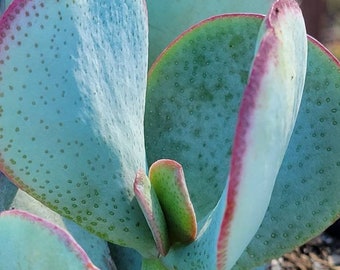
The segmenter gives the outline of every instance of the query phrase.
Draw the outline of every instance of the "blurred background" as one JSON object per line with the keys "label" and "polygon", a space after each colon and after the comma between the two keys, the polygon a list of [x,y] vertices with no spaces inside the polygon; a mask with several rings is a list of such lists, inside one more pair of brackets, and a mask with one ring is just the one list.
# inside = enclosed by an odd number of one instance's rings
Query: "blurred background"
{"label": "blurred background", "polygon": [[340,0],[300,0],[301,7],[303,11],[305,19],[307,31],[309,34],[324,44],[340,59]]}

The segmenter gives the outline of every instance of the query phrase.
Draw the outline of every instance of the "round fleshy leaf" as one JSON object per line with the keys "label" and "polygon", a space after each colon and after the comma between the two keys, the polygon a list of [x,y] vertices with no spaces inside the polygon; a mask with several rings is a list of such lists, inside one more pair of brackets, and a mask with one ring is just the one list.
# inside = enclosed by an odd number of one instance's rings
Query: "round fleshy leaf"
{"label": "round fleshy leaf", "polygon": [[[205,207],[204,203],[209,204],[221,195],[215,190],[210,192],[215,183],[207,185],[199,192],[197,179],[208,178],[200,174],[207,171],[202,162],[198,151],[193,150],[207,146],[210,140],[194,139],[194,130],[199,135],[198,129],[202,124],[206,130],[211,130],[211,117],[202,117],[202,111],[206,112],[216,107],[217,102],[211,104],[201,111],[202,103],[196,103],[201,89],[196,77],[203,77],[211,79],[219,89],[223,89],[226,93],[220,95],[218,100],[228,100],[228,110],[219,108],[216,118],[225,116],[229,121],[215,130],[223,131],[225,138],[213,142],[220,145],[217,149],[230,148],[238,107],[253,57],[256,41],[262,18],[251,15],[230,16],[211,19],[209,23],[203,23],[181,37],[168,48],[151,70],[148,93],[149,97],[156,96],[155,91],[163,92],[164,98],[159,95],[157,106],[148,107],[153,103],[147,103],[146,126],[152,126],[163,143],[159,144],[146,129],[149,159],[164,157],[175,159],[183,165],[189,192],[195,208],[198,219],[198,236],[195,242],[186,247],[171,249],[168,255],[163,259],[169,267],[177,264],[179,269],[190,269],[189,264],[203,269],[209,269],[217,263],[211,257],[214,252],[214,244],[208,246],[206,241],[200,241],[204,217],[201,211],[211,209]],[[234,269],[250,269],[255,264],[259,265],[301,244],[322,231],[335,220],[340,212],[338,182],[339,164],[337,147],[339,136],[336,127],[338,123],[340,78],[339,63],[310,39],[308,51],[308,64],[305,88],[296,126],[275,186],[271,204],[260,229]],[[199,249],[201,254],[211,254],[201,260],[187,254],[194,254]],[[199,47],[198,43],[209,38],[215,45]],[[217,164],[228,164],[230,152],[223,158],[219,158]],[[213,56],[214,60],[203,67],[199,65],[208,56]],[[173,104],[161,118],[158,114],[169,104]],[[147,114],[153,114],[159,121],[152,122]],[[220,61],[225,57],[233,60],[223,64]],[[220,71],[231,69],[226,75],[227,81]],[[193,116],[195,107],[199,118],[197,122]],[[195,53],[196,53],[194,69],[190,64]],[[189,96],[183,95],[184,90],[190,92]],[[191,155],[196,162],[189,163]],[[241,44],[240,52],[235,44]],[[215,149],[212,143],[207,149]],[[192,76],[186,80],[187,72]],[[212,155],[206,162],[214,160]],[[184,120],[190,115],[190,121]],[[176,110],[176,118],[172,116]],[[196,169],[196,177],[192,173]],[[202,202],[202,207],[196,206]],[[209,194],[216,195],[209,198]],[[277,225],[283,223],[282,228]],[[207,239],[214,239],[211,235]],[[229,170],[227,165],[224,170]],[[199,31],[199,35],[194,34]]]}
{"label": "round fleshy leaf", "polygon": [[156,256],[157,252],[152,235],[137,202],[134,198],[133,183],[137,170],[145,167],[145,157],[143,125],[147,61],[147,29],[146,6],[143,0],[119,1],[35,1],[15,0],[1,18],[0,23],[0,166],[2,171],[21,188],[57,212],[72,219],[83,227],[105,239],[121,245],[130,246],[149,256]]}
{"label": "round fleshy leaf", "polygon": [[111,270],[116,269],[112,260],[110,256],[107,242],[90,233],[76,224],[70,220],[63,218],[58,214],[45,206],[38,201],[33,198],[23,191],[19,189],[16,193],[9,206],[6,210],[11,209],[15,209],[28,212],[31,214],[38,216],[47,221],[69,232],[72,236],[77,242],[84,250],[93,263],[102,270]]}
{"label": "round fleshy leaf", "polygon": [[256,45],[256,38],[253,34],[258,32],[261,21],[258,16],[225,15],[207,20],[189,30],[177,39],[162,55],[149,72],[146,102],[145,125],[145,135],[147,158],[149,165],[158,160],[163,158],[175,160],[182,165],[190,197],[193,204],[198,221],[207,216],[216,205],[226,185],[228,176],[231,148],[236,122],[236,118],[243,90],[247,82],[249,72]]}
{"label": "round fleshy leaf", "polygon": [[340,131],[339,127],[340,119],[340,63],[321,45],[316,41],[310,38],[308,50],[308,62],[305,88],[295,128],[275,185],[269,207],[260,228],[236,265],[234,269],[248,269],[261,264],[288,252],[320,234],[340,216],[340,203],[339,199],[340,189]]}
{"label": "round fleshy leaf", "polygon": [[269,204],[273,188],[294,127],[301,100],[305,79],[307,63],[307,37],[302,13],[295,0],[278,0],[272,7],[260,30],[258,49],[255,56],[249,78],[240,107],[233,146],[229,176],[226,212],[222,224],[218,246],[219,252],[218,269],[230,269],[236,262],[258,229],[262,221]]}
{"label": "round fleshy leaf", "polygon": [[186,183],[196,214],[198,226],[196,241],[186,246],[176,246],[170,249],[169,254],[160,260],[170,269],[210,269],[217,264],[217,240],[225,204],[225,189],[228,175],[231,143],[233,139],[237,113],[243,90],[246,84],[256,45],[256,36],[259,30],[262,16],[252,15],[225,15],[212,18],[197,25],[183,34],[173,43],[169,47],[150,70],[148,84],[145,123],[146,144],[148,161],[150,165],[155,161],[162,158],[167,158],[175,160],[181,164],[185,173]]}
{"label": "round fleshy leaf", "polygon": [[[37,270],[56,269],[70,269],[74,270],[78,269],[99,270],[89,259],[84,251],[75,241],[70,234],[56,226],[38,217],[23,211],[12,210],[0,213],[0,245],[2,246],[0,250],[0,269],[33,269]],[[31,247],[34,242],[34,248]]]}

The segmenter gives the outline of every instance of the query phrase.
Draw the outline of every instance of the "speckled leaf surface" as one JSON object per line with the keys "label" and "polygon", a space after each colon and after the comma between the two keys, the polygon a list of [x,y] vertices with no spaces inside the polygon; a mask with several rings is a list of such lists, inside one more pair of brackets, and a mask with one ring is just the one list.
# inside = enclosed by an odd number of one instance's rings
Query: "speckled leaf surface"
{"label": "speckled leaf surface", "polygon": [[304,93],[296,125],[287,151],[275,185],[269,208],[260,228],[242,256],[239,260],[234,269],[249,269],[254,266],[262,264],[272,258],[278,257],[318,235],[336,220],[340,215],[340,203],[339,199],[340,189],[340,131],[339,127],[340,119],[340,63],[315,40],[310,39],[309,45],[307,74]]}
{"label": "speckled leaf surface", "polygon": [[[149,162],[161,158],[171,158],[180,162],[183,166],[189,191],[198,217],[198,239],[188,247],[170,250],[169,255],[162,260],[170,267],[181,258],[181,266],[185,268],[186,261],[203,269],[209,269],[216,262],[210,256],[198,261],[190,257],[199,243],[204,217],[216,203],[222,192],[229,169],[230,148],[236,123],[236,118],[241,97],[247,82],[247,78],[255,49],[256,41],[262,18],[248,15],[217,17],[209,22],[191,30],[172,44],[171,48],[166,51],[151,70],[149,76],[145,126],[153,128],[154,134],[146,130],[146,141]],[[321,232],[339,216],[340,208],[338,197],[340,186],[338,182],[340,170],[337,128],[340,96],[339,64],[310,39],[308,43],[308,63],[305,87],[297,123],[274,189],[272,200],[263,224],[234,269],[249,269],[256,264],[261,265],[269,259],[277,256],[289,250]],[[207,250],[214,252],[212,247],[202,250],[200,254],[206,254]],[[207,203],[199,202],[202,196],[207,199]],[[155,98],[157,105],[153,106],[150,101]],[[273,252],[276,247],[280,248],[280,252]],[[236,44],[241,44],[246,47],[239,48]],[[216,169],[223,164],[223,170]],[[226,102],[228,106],[218,105]],[[217,179],[223,179],[223,184]],[[211,92],[205,91],[208,87]]]}
{"label": "speckled leaf surface", "polygon": [[227,207],[221,228],[218,246],[219,253],[218,264],[218,269],[229,269],[233,266],[257,231],[263,219],[269,204],[276,178],[280,168],[293,130],[299,109],[304,86],[307,64],[307,38],[303,16],[298,4],[293,0],[281,0],[274,3],[265,19],[259,32],[258,46],[244,93],[240,106],[233,145],[229,175],[227,201]]}
{"label": "speckled leaf surface", "polygon": [[255,50],[257,33],[261,22],[258,16],[227,15],[210,19],[189,30],[180,37],[167,49],[159,60],[151,69],[149,73],[146,104],[145,129],[147,156],[150,165],[155,161],[163,158],[174,159],[182,165],[186,180],[187,187],[194,207],[198,225],[196,240],[188,246],[179,245],[171,248],[168,255],[160,260],[170,269],[211,269],[212,265],[217,265],[217,240],[225,204],[225,191],[229,168],[229,161],[237,114],[242,93],[247,81],[249,71]]}
{"label": "speckled leaf surface", "polygon": [[226,185],[229,169],[229,160],[236,122],[236,118],[242,93],[247,81],[249,71],[255,50],[256,37],[261,21],[258,17],[254,16],[249,17],[228,15],[211,19],[189,30],[171,45],[171,46],[151,69],[149,73],[146,103],[145,126],[145,136],[148,162],[150,165],[157,160],[164,158],[173,159],[181,164],[186,178],[186,182],[198,221],[207,216],[216,205]]}
{"label": "speckled leaf surface", "polygon": [[21,188],[57,212],[72,219],[83,227],[105,239],[123,245],[133,246],[142,252],[155,254],[155,246],[151,233],[133,194],[133,182],[137,170],[145,167],[145,157],[143,127],[144,103],[147,63],[147,38],[146,7],[144,1],[77,1],[48,2],[19,0],[13,2],[0,21],[0,149],[0,166],[2,171]]}
{"label": "speckled leaf surface", "polygon": [[86,230],[77,225],[73,222],[60,216],[33,198],[23,191],[19,189],[2,174],[0,174],[0,212],[11,209],[23,210],[30,213],[38,216],[68,231],[85,251],[93,263],[102,270],[111,270],[116,269],[112,260],[110,257],[109,250],[107,242],[86,231]]}
{"label": "speckled leaf surface", "polygon": [[225,13],[245,12],[267,14],[268,11],[273,0],[210,0],[208,4],[206,0],[179,0],[175,1],[161,0],[147,0],[149,19],[149,26],[150,30],[149,37],[150,42],[149,53],[149,64],[152,64],[156,58],[170,42],[188,28],[197,23],[209,17]]}
{"label": "speckled leaf surface", "polygon": [[[53,269],[95,270],[99,269],[91,262],[84,251],[67,232],[61,229],[57,226],[27,212],[15,210],[0,213],[0,268],[3,269],[34,269],[38,270]],[[34,242],[34,248],[31,247]]]}

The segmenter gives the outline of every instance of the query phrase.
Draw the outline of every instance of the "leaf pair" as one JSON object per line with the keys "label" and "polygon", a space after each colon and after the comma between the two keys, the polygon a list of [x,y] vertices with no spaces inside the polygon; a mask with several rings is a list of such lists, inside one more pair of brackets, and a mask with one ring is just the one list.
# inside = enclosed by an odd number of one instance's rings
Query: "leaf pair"
{"label": "leaf pair", "polygon": [[[263,24],[258,45],[256,42],[263,16],[247,15],[228,15],[212,18],[190,29],[175,41],[160,57],[149,73],[146,100],[145,93],[147,62],[147,37],[145,5],[144,1],[82,1],[75,3],[71,1],[41,3],[15,0],[0,20],[0,168],[17,185],[59,213],[70,218],[88,230],[109,241],[136,249],[146,258],[144,265],[152,265],[159,251],[165,255],[169,245],[155,234],[159,226],[154,227],[148,218],[154,214],[152,208],[145,217],[134,194],[133,182],[137,171],[146,167],[144,139],[148,164],[164,158],[176,160],[182,165],[186,176],[186,182],[196,214],[198,225],[196,240],[188,245],[173,245],[168,254],[154,263],[172,269],[208,269],[217,264],[217,252],[221,254],[219,267],[232,266],[255,233],[266,210],[274,180],[287,145],[298,109],[304,72],[305,40],[300,13],[293,1],[278,1]],[[280,218],[275,213],[294,202],[310,201],[313,191],[322,189],[334,195],[330,189],[336,190],[332,175],[338,174],[337,145],[331,138],[337,121],[339,65],[319,48],[310,45],[304,100],[301,105],[320,104],[320,112],[312,106],[303,107],[274,190],[274,195],[262,227],[271,227],[270,240],[279,238],[272,224]],[[253,257],[261,264],[271,250],[278,250],[276,242],[268,249],[268,237],[260,230],[247,251],[238,263],[250,269]],[[326,183],[312,184],[303,166],[314,157],[314,147],[324,152],[314,160],[326,162],[313,176],[316,180],[327,171]],[[299,211],[320,214],[323,205],[333,205],[330,216],[324,215],[323,224],[313,226],[309,234],[322,230],[339,212],[339,207],[326,201],[325,196],[318,208],[304,205]],[[301,182],[308,183],[308,193],[301,199],[292,191],[295,173]],[[285,235],[288,229],[301,228],[299,224],[279,219]],[[290,238],[289,247],[299,244],[308,236],[298,238],[299,234]],[[295,165],[296,150],[299,154],[304,147],[304,163]],[[322,87],[328,90],[330,100],[314,93]],[[326,65],[328,78],[320,84],[321,70]],[[264,242],[260,253],[255,250],[258,241]],[[139,183],[149,184],[144,175]],[[292,181],[286,183],[286,173]],[[238,232],[247,226],[245,234]],[[245,218],[251,214],[251,222]],[[324,134],[323,127],[330,131]],[[162,196],[156,195],[158,201]]]}
{"label": "leaf pair", "polygon": [[161,256],[167,256],[170,246],[176,243],[186,244],[195,240],[197,228],[195,213],[191,202],[189,196],[185,181],[184,173],[180,164],[172,160],[166,160],[162,159],[152,164],[149,171],[149,177],[142,171],[138,171],[134,184],[134,188],[137,199],[146,218]]}
{"label": "leaf pair", "polygon": [[[286,166],[280,167],[298,111],[306,69],[306,39],[301,14],[296,4],[290,1],[280,1],[273,9],[266,22],[268,33],[262,28],[259,36],[264,38],[255,44],[262,20],[259,16],[245,15],[231,15],[212,18],[188,30],[166,49],[151,69],[149,74],[145,120],[147,155],[150,163],[162,157],[173,158],[183,165],[189,190],[196,212],[198,223],[198,238],[194,243],[184,248],[172,251],[163,261],[168,267],[181,269],[186,267],[207,269],[216,263],[214,256],[217,252],[214,246],[220,227],[211,223],[211,216],[215,220],[220,220],[222,203],[218,200],[224,189],[229,170],[230,149],[236,125],[235,121],[256,47],[257,51],[250,79],[239,118],[237,141],[245,141],[234,147],[234,168],[230,168],[230,174],[234,170],[233,180],[229,183],[227,211],[224,220],[224,228],[220,237],[221,267],[227,263],[230,269],[256,232],[266,211],[276,175],[280,171],[276,192],[272,200],[274,209],[300,197],[293,193],[281,193],[286,180],[284,173]],[[253,238],[250,252],[246,250],[240,262],[241,269],[249,269],[270,259],[269,255],[278,256],[287,240],[281,238],[282,234],[277,231],[278,218],[285,229],[285,238],[290,234],[289,249],[311,238],[311,232],[304,232],[302,238],[286,232],[292,224],[283,219],[288,215],[282,206],[281,218],[273,212],[267,213],[261,233]],[[327,89],[336,98],[339,69],[339,64],[325,52],[318,43],[316,48],[309,40],[308,70],[305,83],[305,96],[314,95],[320,76],[310,72],[321,59],[322,64],[317,69],[325,68],[329,74]],[[289,210],[290,221],[303,213],[313,220],[313,203],[304,205],[300,202],[301,207]],[[300,137],[299,141],[308,141],[309,125],[319,121],[313,117],[304,124],[305,131],[302,138],[301,123],[293,135],[291,144],[295,146],[295,138]],[[332,222],[333,216],[315,224],[313,231],[316,236]],[[307,177],[306,171],[297,166],[297,178],[291,175],[291,181]],[[269,86],[270,94],[260,87],[252,87],[251,82]],[[251,96],[250,88],[261,93],[261,97]],[[289,153],[285,159],[284,164],[293,157],[305,159]],[[305,112],[301,110],[297,122],[303,122]],[[309,191],[317,189],[317,183],[309,183]],[[334,124],[324,123],[333,135]],[[314,147],[309,146],[305,151],[313,155]],[[263,68],[266,63],[271,67],[263,75]],[[333,204],[333,214],[339,213],[339,208]],[[245,123],[250,123],[247,132],[241,127]],[[254,112],[248,105],[252,102],[256,104]],[[332,172],[337,174],[338,168],[332,165]],[[276,63],[280,66],[269,75]],[[273,57],[271,61],[264,61],[264,57]],[[257,251],[257,244],[262,246],[261,252]],[[289,20],[275,20],[281,16]],[[323,108],[324,114],[332,109]],[[303,98],[303,108],[307,98]],[[268,242],[273,246],[268,250]],[[292,88],[297,91],[289,94]],[[237,161],[242,168],[238,170]],[[334,141],[331,148],[337,146]],[[336,179],[332,181],[334,189]],[[335,154],[332,159],[336,162]],[[291,4],[294,8],[287,8]],[[294,227],[298,227],[295,220]]]}

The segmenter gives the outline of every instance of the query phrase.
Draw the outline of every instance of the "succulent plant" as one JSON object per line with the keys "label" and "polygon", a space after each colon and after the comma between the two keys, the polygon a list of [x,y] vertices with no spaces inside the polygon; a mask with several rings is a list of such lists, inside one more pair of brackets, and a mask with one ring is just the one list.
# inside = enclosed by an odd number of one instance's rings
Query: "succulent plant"
{"label": "succulent plant", "polygon": [[[252,1],[258,12],[269,10],[267,15],[243,13],[231,13],[206,17],[228,11],[243,11],[246,2],[222,4],[216,0],[206,10],[204,3],[184,0],[173,2],[130,0],[102,1],[57,1],[13,0],[0,19],[0,169],[3,174],[0,179],[0,236],[2,244],[0,250],[0,268],[46,269],[45,261],[53,269],[92,269],[132,269],[248,269],[259,266],[317,235],[340,216],[340,205],[338,201],[340,165],[338,130],[340,98],[340,63],[321,44],[306,34],[302,13],[295,0]],[[162,17],[162,10],[168,7],[170,13],[184,19],[171,21],[170,15]],[[55,246],[64,250],[58,254],[58,265],[50,252]],[[21,195],[6,178],[30,196]],[[154,62],[156,55],[173,40]],[[35,209],[45,209],[40,203],[54,211]],[[108,253],[107,241],[111,249],[111,257]],[[32,237],[37,240],[32,249]]]}

